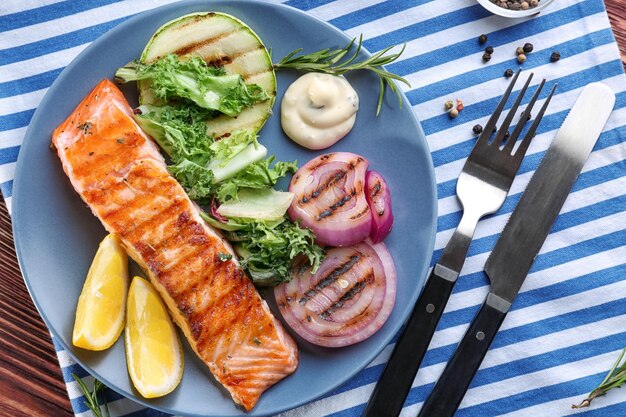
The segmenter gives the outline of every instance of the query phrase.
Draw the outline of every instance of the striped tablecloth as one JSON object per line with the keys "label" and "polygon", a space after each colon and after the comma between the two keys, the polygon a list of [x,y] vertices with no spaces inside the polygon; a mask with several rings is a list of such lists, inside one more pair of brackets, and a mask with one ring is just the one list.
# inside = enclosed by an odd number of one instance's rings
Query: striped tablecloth
{"label": "striped tablecloth", "polygon": [[[457,416],[563,416],[573,414],[592,416],[626,416],[626,392],[621,389],[595,401],[591,409],[575,412],[569,407],[597,385],[626,343],[626,80],[602,0],[557,0],[537,18],[515,21],[492,16],[472,0],[291,0],[287,3],[329,22],[353,36],[364,35],[366,48],[373,52],[394,44],[408,43],[403,57],[387,69],[407,77],[413,87],[404,89],[425,130],[435,166],[439,201],[438,231],[433,259],[437,259],[460,218],[460,207],[455,195],[455,181],[474,141],[472,125],[485,122],[507,83],[502,74],[508,68],[518,68],[513,55],[516,47],[530,41],[535,48],[522,67],[536,71],[535,84],[543,77],[559,82],[558,90],[501,211],[480,223],[463,272],[406,403],[402,416],[415,416],[488,290],[482,267],[509,215],[560,124],[583,86],[592,81],[604,81],[617,95],[616,108],[542,249],[526,281],[459,410]],[[0,188],[10,210],[15,163],[27,125],[43,95],[62,69],[93,40],[131,15],[173,0],[4,0],[0,2]],[[393,346],[393,342],[364,371],[325,397],[282,416],[359,416]],[[75,413],[90,416],[71,373],[90,378],[60,347],[57,353]],[[113,415],[161,416],[108,390]],[[483,64],[476,38],[482,33],[489,34],[489,43],[496,50],[489,64]],[[466,106],[457,119],[451,121],[443,111],[444,100],[461,98]],[[551,51],[560,51],[562,58],[558,63],[549,63]]]}

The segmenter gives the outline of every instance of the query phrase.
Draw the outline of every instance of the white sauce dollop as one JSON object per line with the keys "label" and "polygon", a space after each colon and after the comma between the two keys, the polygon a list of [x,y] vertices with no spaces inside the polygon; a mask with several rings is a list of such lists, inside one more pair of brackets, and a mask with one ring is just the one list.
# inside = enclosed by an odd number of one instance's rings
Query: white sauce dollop
{"label": "white sauce dollop", "polygon": [[281,107],[281,122],[283,130],[290,138],[303,147],[315,150],[324,149],[331,146],[346,135],[352,128],[355,122],[359,103],[358,95],[345,78],[321,73],[306,73],[289,86],[282,100]]}

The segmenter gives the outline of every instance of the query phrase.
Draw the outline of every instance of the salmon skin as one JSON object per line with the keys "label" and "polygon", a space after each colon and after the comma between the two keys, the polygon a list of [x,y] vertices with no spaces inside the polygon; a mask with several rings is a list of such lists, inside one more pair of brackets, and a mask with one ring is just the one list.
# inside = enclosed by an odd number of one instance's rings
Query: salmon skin
{"label": "salmon skin", "polygon": [[139,127],[132,118],[132,110],[120,90],[110,80],[102,80],[53,134],[52,141],[66,173],[75,189],[110,233],[119,236],[129,254],[144,270],[165,301],[175,321],[182,330],[193,349],[236,402],[248,410],[254,407],[263,391],[295,370],[299,361],[295,343],[274,317],[248,277],[239,265],[229,244],[199,217],[198,210],[175,179],[169,173],[157,146]]}

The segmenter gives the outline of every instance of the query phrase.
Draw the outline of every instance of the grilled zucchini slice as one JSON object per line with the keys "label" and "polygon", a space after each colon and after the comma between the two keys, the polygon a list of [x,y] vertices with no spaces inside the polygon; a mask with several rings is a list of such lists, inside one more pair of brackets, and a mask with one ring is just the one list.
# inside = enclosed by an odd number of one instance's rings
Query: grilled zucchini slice
{"label": "grilled zucchini slice", "polygon": [[[245,109],[236,117],[221,115],[207,122],[207,133],[219,137],[238,129],[244,129],[255,133],[259,131],[271,113],[276,94],[276,79],[270,55],[260,39],[249,26],[233,16],[217,12],[205,12],[186,15],[167,23],[158,29],[152,37],[142,53],[141,60],[148,64],[171,53],[183,56],[192,54],[199,56],[210,65],[223,66],[226,72],[240,74],[247,83],[255,83],[261,86],[271,98]],[[141,104],[158,104],[150,89],[149,81],[140,81],[139,86],[139,100]]]}

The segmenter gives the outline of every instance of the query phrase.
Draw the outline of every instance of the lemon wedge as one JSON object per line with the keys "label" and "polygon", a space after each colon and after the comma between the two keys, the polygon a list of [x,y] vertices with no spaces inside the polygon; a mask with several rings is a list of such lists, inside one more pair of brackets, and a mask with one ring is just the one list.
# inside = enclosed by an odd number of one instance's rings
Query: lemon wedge
{"label": "lemon wedge", "polygon": [[134,277],[130,287],[127,304],[127,323],[125,331],[125,339],[127,366],[132,382],[141,395],[147,398],[153,398],[162,396],[174,390],[180,382],[183,372],[183,354],[180,340],[164,303],[155,288],[146,280],[140,277]]}
{"label": "lemon wedge", "polygon": [[90,350],[98,351],[106,349],[116,341],[124,328],[124,307],[126,299],[128,283],[128,257],[118,238],[112,235],[107,235],[100,244],[87,275],[77,306],[72,342],[75,346]]}

